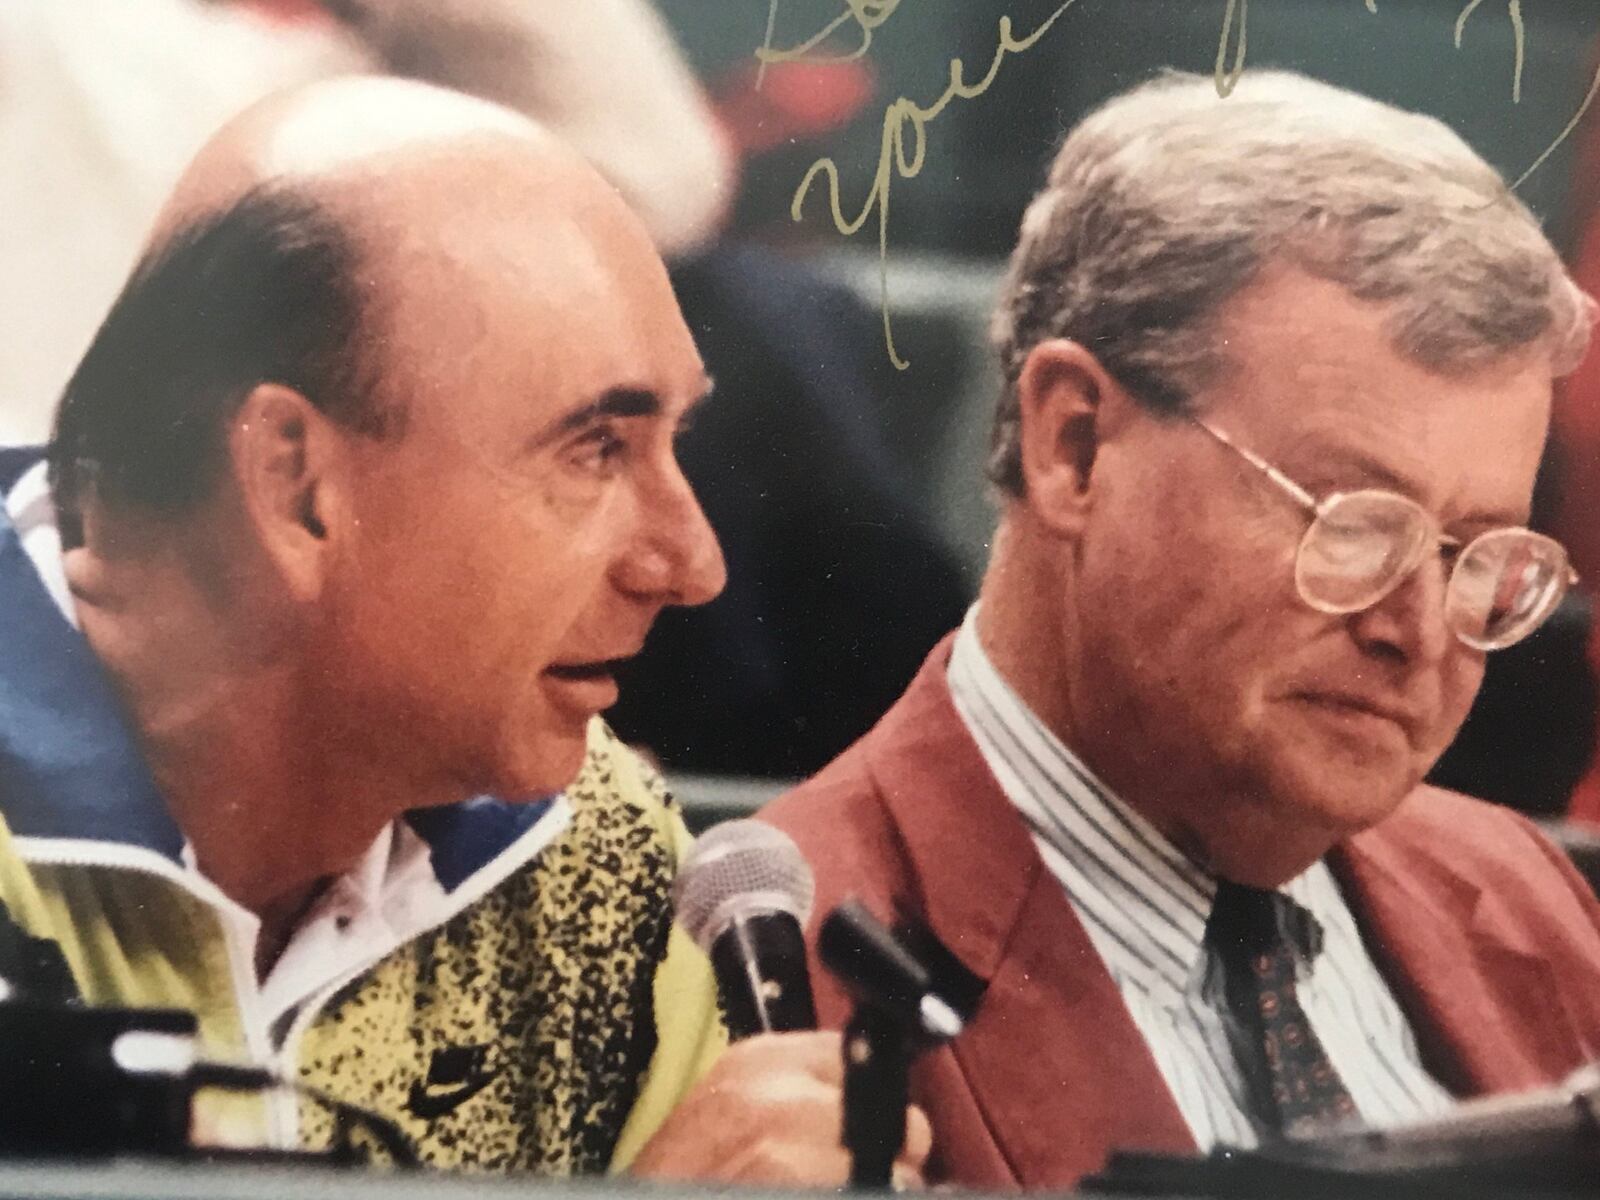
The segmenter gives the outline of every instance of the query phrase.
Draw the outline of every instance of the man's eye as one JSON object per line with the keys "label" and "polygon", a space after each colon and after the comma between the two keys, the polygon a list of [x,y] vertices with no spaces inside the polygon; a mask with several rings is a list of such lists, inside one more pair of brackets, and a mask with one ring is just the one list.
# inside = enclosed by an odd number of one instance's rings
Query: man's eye
{"label": "man's eye", "polygon": [[582,468],[601,472],[609,470],[627,449],[627,442],[609,427],[600,427],[585,434],[575,445],[572,457],[575,464]]}

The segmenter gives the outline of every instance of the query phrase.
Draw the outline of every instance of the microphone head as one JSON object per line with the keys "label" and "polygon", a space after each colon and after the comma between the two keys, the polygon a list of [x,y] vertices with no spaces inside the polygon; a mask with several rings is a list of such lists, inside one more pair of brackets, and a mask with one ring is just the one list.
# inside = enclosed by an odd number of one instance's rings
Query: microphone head
{"label": "microphone head", "polygon": [[708,954],[716,940],[736,920],[787,912],[803,927],[810,914],[815,893],[812,870],[789,835],[759,820],[742,819],[721,823],[699,838],[674,882],[674,903],[677,922]]}

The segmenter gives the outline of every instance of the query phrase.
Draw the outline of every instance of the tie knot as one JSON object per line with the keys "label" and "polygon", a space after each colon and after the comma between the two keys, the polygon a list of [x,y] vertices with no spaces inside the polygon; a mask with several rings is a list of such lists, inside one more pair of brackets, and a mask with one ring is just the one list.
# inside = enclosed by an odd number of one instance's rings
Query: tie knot
{"label": "tie knot", "polygon": [[1237,953],[1261,953],[1286,945],[1307,962],[1312,961],[1321,952],[1322,934],[1320,924],[1312,914],[1291,898],[1276,890],[1265,890],[1219,878],[1213,906],[1206,928],[1206,944],[1225,958]]}

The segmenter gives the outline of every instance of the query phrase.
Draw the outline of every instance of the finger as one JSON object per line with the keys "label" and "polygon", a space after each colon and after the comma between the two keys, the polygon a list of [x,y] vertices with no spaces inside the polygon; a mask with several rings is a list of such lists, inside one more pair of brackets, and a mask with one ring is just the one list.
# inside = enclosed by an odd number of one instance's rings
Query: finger
{"label": "finger", "polygon": [[900,1160],[912,1167],[919,1168],[926,1160],[932,1148],[932,1132],[929,1120],[923,1110],[914,1104],[907,1108],[906,1121],[906,1134]]}
{"label": "finger", "polygon": [[840,1085],[843,1079],[842,1036],[835,1031],[805,1031],[791,1033],[763,1034],[734,1043],[723,1055],[718,1065],[727,1064],[727,1069],[773,1072],[784,1068],[801,1071],[825,1083]]}
{"label": "finger", "polygon": [[892,1190],[898,1192],[926,1190],[925,1180],[921,1173],[913,1167],[901,1161],[897,1161],[892,1168],[890,1185]]}
{"label": "finger", "polygon": [[787,1071],[760,1074],[735,1080],[721,1092],[723,1102],[719,1107],[759,1115],[765,1127],[789,1131],[804,1131],[809,1136],[825,1134],[837,1142],[842,1116],[842,1091],[839,1087],[824,1083],[802,1072]]}
{"label": "finger", "polygon": [[[817,1146],[836,1146],[839,1140],[841,1091],[799,1070],[757,1070],[716,1071],[698,1084],[675,1109],[636,1160],[636,1173],[672,1178],[691,1178],[709,1164],[718,1164],[770,1139],[800,1140]],[[717,1169],[716,1178],[733,1177]]]}
{"label": "finger", "polygon": [[763,1140],[745,1147],[728,1165],[727,1178],[733,1182],[768,1185],[837,1188],[849,1181],[850,1155],[834,1143],[811,1143],[786,1137],[782,1142]]}

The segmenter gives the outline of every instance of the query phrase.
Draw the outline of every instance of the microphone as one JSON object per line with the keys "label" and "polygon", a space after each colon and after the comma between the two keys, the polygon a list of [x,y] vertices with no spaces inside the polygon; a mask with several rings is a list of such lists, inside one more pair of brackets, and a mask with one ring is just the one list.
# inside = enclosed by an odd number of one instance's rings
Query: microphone
{"label": "microphone", "polygon": [[936,1042],[951,1040],[963,1031],[967,1018],[937,990],[933,973],[872,915],[860,901],[851,899],[833,909],[822,923],[818,948],[821,962],[861,1000],[894,1014],[906,1028]]}
{"label": "microphone", "polygon": [[763,1033],[814,1029],[817,1024],[802,929],[814,902],[814,884],[811,870],[792,840],[777,828],[750,818],[721,823],[699,839],[674,884],[674,902],[678,924],[708,953],[717,980],[732,1040]]}

